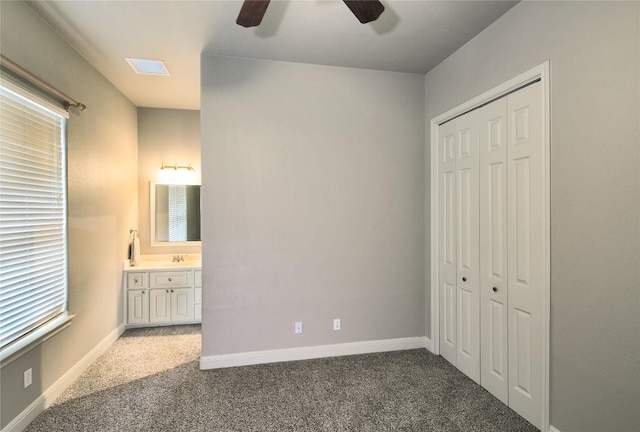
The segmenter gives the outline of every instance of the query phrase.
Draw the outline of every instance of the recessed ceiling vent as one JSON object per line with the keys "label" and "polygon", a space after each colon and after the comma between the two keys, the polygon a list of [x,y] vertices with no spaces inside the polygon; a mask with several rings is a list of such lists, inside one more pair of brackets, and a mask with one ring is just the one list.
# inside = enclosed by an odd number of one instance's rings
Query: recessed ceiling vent
{"label": "recessed ceiling vent", "polygon": [[125,58],[128,63],[129,63],[136,73],[140,74],[151,75],[168,76],[170,75],[163,61],[159,60],[146,59],[130,58]]}

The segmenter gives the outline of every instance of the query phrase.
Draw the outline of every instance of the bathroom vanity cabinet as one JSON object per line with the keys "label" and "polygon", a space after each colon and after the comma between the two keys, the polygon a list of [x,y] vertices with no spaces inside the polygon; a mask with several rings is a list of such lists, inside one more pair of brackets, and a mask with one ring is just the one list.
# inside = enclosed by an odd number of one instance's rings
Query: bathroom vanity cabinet
{"label": "bathroom vanity cabinet", "polygon": [[202,283],[201,269],[154,269],[150,270],[139,267],[132,267],[125,270],[124,284],[126,293],[125,314],[127,327],[139,327],[201,323]]}

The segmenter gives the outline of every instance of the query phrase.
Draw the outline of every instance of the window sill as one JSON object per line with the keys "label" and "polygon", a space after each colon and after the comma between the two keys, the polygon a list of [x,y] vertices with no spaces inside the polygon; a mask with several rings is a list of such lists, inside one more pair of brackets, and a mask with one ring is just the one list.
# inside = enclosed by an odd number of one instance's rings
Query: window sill
{"label": "window sill", "polygon": [[72,319],[76,316],[65,313],[43,325],[24,337],[9,345],[0,351],[0,370],[15,360],[20,357],[66,328],[70,326]]}

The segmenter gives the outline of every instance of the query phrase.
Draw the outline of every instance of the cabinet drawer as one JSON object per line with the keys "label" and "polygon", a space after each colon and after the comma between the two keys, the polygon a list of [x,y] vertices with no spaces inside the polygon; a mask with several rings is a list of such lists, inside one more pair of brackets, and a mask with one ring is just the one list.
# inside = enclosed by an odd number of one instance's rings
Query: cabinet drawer
{"label": "cabinet drawer", "polygon": [[191,286],[191,278],[192,272],[188,271],[181,272],[154,272],[150,273],[150,287],[154,288],[157,287],[168,287],[187,286]]}
{"label": "cabinet drawer", "polygon": [[127,287],[130,289],[137,289],[148,288],[148,273],[144,272],[129,272],[127,275]]}
{"label": "cabinet drawer", "polygon": [[194,282],[194,286],[199,287],[203,286],[202,285],[202,271],[200,270],[195,270],[194,273],[194,277],[195,281]]}

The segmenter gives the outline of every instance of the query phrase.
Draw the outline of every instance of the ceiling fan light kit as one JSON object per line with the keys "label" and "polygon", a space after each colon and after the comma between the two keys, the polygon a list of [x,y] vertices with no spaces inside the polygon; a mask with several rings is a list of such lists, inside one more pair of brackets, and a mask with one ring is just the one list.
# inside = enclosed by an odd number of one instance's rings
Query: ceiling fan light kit
{"label": "ceiling fan light kit", "polygon": [[[260,25],[270,1],[271,0],[244,0],[236,22],[239,25],[245,27],[252,27]],[[379,0],[343,0],[347,6],[360,22],[364,24],[375,20],[381,15],[385,8]]]}

